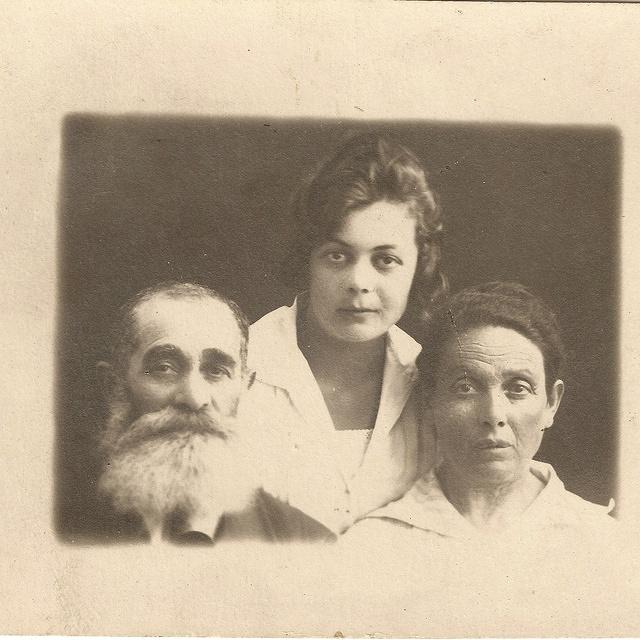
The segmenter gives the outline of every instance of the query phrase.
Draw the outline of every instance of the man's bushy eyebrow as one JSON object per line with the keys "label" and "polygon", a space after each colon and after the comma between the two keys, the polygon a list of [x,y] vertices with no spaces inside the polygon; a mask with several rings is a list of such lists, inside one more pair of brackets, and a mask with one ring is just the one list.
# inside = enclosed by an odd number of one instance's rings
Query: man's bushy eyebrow
{"label": "man's bushy eyebrow", "polygon": [[238,363],[231,355],[217,348],[211,348],[203,350],[202,361],[211,364],[221,364],[230,367],[235,367]]}
{"label": "man's bushy eyebrow", "polygon": [[[144,356],[143,361],[148,362],[151,360],[164,357],[177,359],[183,362],[187,362],[191,360],[180,348],[172,344],[163,344],[152,347]],[[222,350],[213,347],[202,350],[201,363],[210,365],[213,364],[226,366],[232,368],[237,366],[238,362],[234,357]]]}
{"label": "man's bushy eyebrow", "polygon": [[181,349],[172,344],[161,344],[153,347],[146,352],[144,356],[144,360],[160,357],[175,357],[184,359],[185,356]]}

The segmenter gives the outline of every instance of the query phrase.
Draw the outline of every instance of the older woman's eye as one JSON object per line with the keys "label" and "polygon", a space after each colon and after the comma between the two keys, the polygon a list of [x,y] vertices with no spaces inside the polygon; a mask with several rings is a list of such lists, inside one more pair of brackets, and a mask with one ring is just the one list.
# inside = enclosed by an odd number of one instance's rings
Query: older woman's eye
{"label": "older woman's eye", "polygon": [[460,380],[454,384],[453,389],[452,389],[454,393],[462,395],[466,395],[474,392],[475,389],[469,380]]}
{"label": "older woman's eye", "polygon": [[533,393],[533,388],[527,383],[523,381],[519,381],[517,382],[513,382],[508,385],[506,391],[511,395],[517,397],[524,397],[532,393]]}

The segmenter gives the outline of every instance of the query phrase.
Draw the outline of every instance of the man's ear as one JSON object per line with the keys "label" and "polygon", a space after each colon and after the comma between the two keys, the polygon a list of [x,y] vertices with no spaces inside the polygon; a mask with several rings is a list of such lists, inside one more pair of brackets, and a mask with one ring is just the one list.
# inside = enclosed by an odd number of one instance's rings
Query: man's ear
{"label": "man's ear", "polygon": [[105,399],[109,399],[113,390],[116,376],[112,366],[109,362],[103,361],[96,362],[96,375],[98,380],[98,384],[102,394]]}
{"label": "man's ear", "polygon": [[545,410],[543,421],[541,425],[541,429],[544,430],[548,429],[552,426],[554,418],[562,400],[564,393],[564,384],[562,380],[556,380],[547,398],[547,406]]}

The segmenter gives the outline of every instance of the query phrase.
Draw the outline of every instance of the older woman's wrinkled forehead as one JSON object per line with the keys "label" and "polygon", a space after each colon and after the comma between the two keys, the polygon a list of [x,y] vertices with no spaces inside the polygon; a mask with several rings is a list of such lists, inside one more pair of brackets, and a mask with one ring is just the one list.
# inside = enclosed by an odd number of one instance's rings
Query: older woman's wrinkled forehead
{"label": "older woman's wrinkled forehead", "polygon": [[537,297],[524,287],[516,283],[494,282],[467,288],[453,295],[436,311],[425,329],[422,341],[423,350],[418,363],[427,387],[432,387],[434,380],[433,368],[438,368],[444,346],[451,341],[456,341],[464,331],[485,326],[502,327],[516,332],[531,342],[540,351],[545,369],[547,392],[560,376],[565,360],[564,349],[559,328],[553,312]]}
{"label": "older woman's wrinkled forehead", "polygon": [[480,376],[488,378],[505,375],[514,376],[524,376],[534,379],[537,385],[544,386],[545,381],[544,358],[538,346],[522,333],[507,327],[486,324],[463,330],[455,335],[443,344],[435,369],[436,379],[441,381],[451,374],[468,376],[472,378]]}

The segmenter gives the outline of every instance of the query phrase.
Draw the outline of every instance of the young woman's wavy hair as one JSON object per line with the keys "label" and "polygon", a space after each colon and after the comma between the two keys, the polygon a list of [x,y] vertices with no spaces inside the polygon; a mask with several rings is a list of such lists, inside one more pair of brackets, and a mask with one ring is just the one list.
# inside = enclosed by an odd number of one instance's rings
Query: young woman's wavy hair
{"label": "young woman's wavy hair", "polygon": [[416,243],[418,250],[418,260],[407,309],[416,319],[428,317],[429,309],[437,298],[447,290],[447,281],[441,270],[441,253],[442,219],[441,210],[435,194],[429,186],[426,174],[420,162],[410,150],[387,138],[372,134],[361,134],[351,138],[310,177],[295,194],[291,204],[294,223],[293,243],[281,269],[282,281],[300,292],[308,288],[310,259],[312,250],[327,240],[338,230],[349,213],[382,201],[407,204],[409,214],[416,220]]}

